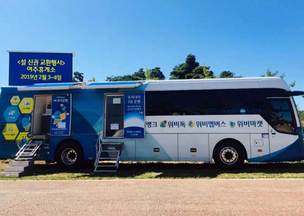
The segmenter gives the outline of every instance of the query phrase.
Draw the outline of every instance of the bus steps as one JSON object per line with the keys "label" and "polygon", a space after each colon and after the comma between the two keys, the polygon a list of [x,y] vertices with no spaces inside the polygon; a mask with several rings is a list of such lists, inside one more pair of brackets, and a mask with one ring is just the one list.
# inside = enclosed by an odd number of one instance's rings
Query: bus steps
{"label": "bus steps", "polygon": [[42,146],[43,142],[44,141],[38,140],[34,140],[36,141],[31,141],[27,144],[23,145],[16,154],[15,156],[15,160],[33,160],[37,153],[40,147]]}
{"label": "bus steps", "polygon": [[100,140],[97,146],[96,157],[96,158],[94,166],[94,173],[114,173],[118,171],[120,158],[121,153],[122,143],[102,143]]}
{"label": "bus steps", "polygon": [[43,140],[32,140],[27,144],[23,145],[16,154],[14,160],[10,161],[10,162],[7,168],[1,173],[0,174],[1,176],[14,177],[19,177],[27,174],[32,171],[34,160],[40,148],[43,144]]}

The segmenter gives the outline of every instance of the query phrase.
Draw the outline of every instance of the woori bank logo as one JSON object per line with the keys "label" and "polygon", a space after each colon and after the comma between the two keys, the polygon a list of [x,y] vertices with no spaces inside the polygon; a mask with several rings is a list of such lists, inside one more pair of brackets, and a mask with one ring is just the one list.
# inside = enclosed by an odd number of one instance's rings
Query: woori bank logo
{"label": "woori bank logo", "polygon": [[194,121],[192,119],[190,122],[189,120],[188,126],[191,128],[195,128],[196,125]]}
{"label": "woori bank logo", "polygon": [[229,124],[231,128],[234,128],[236,125],[237,124],[233,121],[230,121]]}
{"label": "woori bank logo", "polygon": [[160,127],[165,128],[167,125],[167,121],[165,120],[160,123]]}

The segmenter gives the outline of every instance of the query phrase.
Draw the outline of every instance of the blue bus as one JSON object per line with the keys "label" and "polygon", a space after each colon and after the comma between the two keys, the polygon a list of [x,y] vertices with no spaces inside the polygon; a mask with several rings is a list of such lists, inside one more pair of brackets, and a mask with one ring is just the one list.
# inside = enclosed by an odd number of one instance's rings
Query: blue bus
{"label": "blue bus", "polygon": [[35,84],[30,86],[14,87],[5,87],[1,89],[0,105],[1,113],[0,158],[11,158],[16,156],[16,152],[30,144],[32,140],[40,140],[39,153],[36,158],[48,161],[54,161],[66,167],[74,167],[87,160],[98,163],[97,159],[106,158],[103,154],[108,151],[107,157],[111,159],[110,150],[103,147],[109,144],[119,146],[119,161],[200,161],[208,163],[215,163],[222,167],[233,167],[242,165],[245,161],[252,162],[270,162],[304,160],[304,146],[300,122],[293,96],[299,95],[304,92],[291,91],[285,81],[279,78],[260,78],[242,78],[220,79],[144,81],[77,83],[43,84]]}

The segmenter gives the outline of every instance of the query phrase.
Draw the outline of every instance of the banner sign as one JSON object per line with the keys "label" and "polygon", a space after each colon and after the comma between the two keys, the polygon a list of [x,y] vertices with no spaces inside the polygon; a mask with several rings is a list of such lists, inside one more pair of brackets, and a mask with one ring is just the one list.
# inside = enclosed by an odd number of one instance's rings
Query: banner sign
{"label": "banner sign", "polygon": [[247,115],[190,115],[168,116],[146,116],[145,128],[147,132],[152,133],[185,133],[238,133],[262,133],[268,133],[268,125],[266,121],[259,115]]}
{"label": "banner sign", "polygon": [[138,93],[127,93],[125,94],[124,121],[124,137],[127,138],[144,138],[144,125],[145,127],[144,118],[144,94],[145,93],[142,92]]}
{"label": "banner sign", "polygon": [[50,131],[51,135],[56,136],[68,136],[70,135],[71,123],[71,96],[70,94],[66,94],[64,95],[53,95],[52,98],[52,107],[51,126]]}
{"label": "banner sign", "polygon": [[49,83],[68,82],[72,82],[72,53],[50,53],[18,52],[9,52],[9,85],[30,85],[36,83]]}

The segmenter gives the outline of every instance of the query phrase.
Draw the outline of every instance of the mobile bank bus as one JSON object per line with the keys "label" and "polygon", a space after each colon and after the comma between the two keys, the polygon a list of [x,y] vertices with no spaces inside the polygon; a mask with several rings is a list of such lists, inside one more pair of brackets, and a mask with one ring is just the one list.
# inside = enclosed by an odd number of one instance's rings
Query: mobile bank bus
{"label": "mobile bank bus", "polygon": [[19,87],[3,87],[1,91],[0,107],[1,111],[1,129],[0,158],[16,157],[26,157],[26,148],[31,149],[27,154],[32,156],[37,152],[36,158],[48,161],[54,161],[67,167],[73,167],[86,160],[95,161],[96,167],[101,160],[128,161],[191,161],[214,162],[221,166],[228,167],[239,166],[245,162],[270,162],[304,160],[304,148],[301,128],[296,106],[293,97],[304,93],[291,91],[286,83],[281,78],[233,78],[229,79],[178,80],[80,83],[41,84]]}

